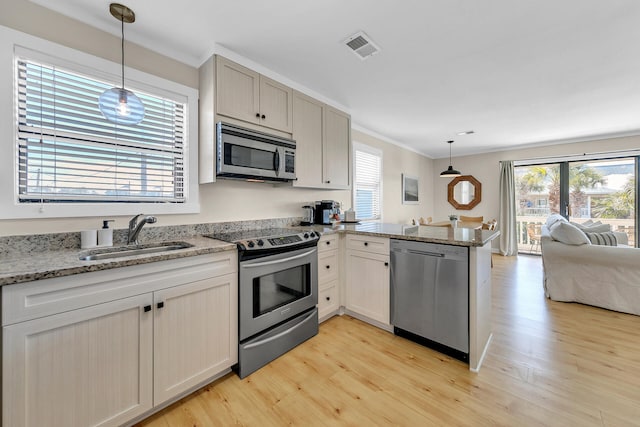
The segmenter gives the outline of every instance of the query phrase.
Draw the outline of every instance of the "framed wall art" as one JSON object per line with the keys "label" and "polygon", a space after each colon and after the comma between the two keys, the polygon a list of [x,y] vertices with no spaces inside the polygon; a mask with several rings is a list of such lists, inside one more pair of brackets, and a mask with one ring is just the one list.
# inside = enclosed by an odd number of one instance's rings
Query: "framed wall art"
{"label": "framed wall art", "polygon": [[402,204],[419,204],[419,179],[418,177],[405,174],[402,174]]}

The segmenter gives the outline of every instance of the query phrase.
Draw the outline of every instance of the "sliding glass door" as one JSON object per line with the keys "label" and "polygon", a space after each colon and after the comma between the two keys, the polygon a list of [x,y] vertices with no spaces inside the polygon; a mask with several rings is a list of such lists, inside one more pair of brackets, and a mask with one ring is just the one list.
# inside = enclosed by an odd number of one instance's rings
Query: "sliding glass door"
{"label": "sliding glass door", "polygon": [[636,207],[637,189],[637,157],[614,159],[564,162],[550,164],[523,166],[515,167],[517,223],[519,252],[524,253],[540,254],[540,227],[551,213],[560,213],[571,221],[582,223],[589,221],[611,224],[611,230],[625,232],[628,236],[630,245],[635,246],[637,221]]}
{"label": "sliding glass door", "polygon": [[550,214],[560,212],[560,163],[551,164],[515,167],[516,209],[516,227],[518,234],[518,244],[519,252],[540,254],[540,240],[541,226]]}

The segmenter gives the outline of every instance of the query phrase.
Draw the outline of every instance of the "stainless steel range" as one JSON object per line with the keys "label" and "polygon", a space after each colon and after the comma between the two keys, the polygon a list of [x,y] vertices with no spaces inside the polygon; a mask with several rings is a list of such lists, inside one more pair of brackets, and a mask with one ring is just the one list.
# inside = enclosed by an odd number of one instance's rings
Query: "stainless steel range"
{"label": "stainless steel range", "polygon": [[318,330],[318,322],[317,243],[321,235],[313,230],[301,231],[289,229],[259,229],[206,236],[238,244],[239,274],[238,280],[239,292],[239,359],[237,369],[238,374],[242,379],[299,344],[317,334]]}

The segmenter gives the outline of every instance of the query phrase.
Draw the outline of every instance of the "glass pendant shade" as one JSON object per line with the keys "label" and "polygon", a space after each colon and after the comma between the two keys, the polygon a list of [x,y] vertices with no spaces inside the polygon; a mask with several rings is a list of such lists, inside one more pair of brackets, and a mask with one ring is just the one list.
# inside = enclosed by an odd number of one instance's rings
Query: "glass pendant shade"
{"label": "glass pendant shade", "polygon": [[110,13],[121,22],[121,47],[122,87],[114,87],[103,92],[99,99],[99,108],[105,118],[114,123],[121,125],[134,125],[139,123],[143,120],[145,113],[145,109],[141,100],[131,91],[124,88],[124,22],[130,23],[135,22],[135,14],[129,7],[116,3],[110,3]]}
{"label": "glass pendant shade", "polygon": [[448,169],[440,173],[440,177],[443,178],[450,178],[457,177],[462,175],[460,171],[453,169],[451,159],[451,146],[454,141],[447,141],[449,145],[450,149],[450,160]]}
{"label": "glass pendant shade", "polygon": [[139,123],[143,120],[145,112],[144,106],[140,99],[132,92],[126,89],[114,87],[103,92],[99,99],[99,106],[100,110],[106,119],[114,123],[122,125],[134,125]]}

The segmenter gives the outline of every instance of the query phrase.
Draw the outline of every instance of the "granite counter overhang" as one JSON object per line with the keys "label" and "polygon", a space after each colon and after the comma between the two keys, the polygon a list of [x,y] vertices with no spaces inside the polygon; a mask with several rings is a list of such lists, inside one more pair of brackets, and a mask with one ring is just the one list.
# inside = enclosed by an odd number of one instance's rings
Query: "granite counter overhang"
{"label": "granite counter overhang", "polygon": [[356,224],[349,224],[339,223],[333,226],[325,225],[313,225],[311,227],[322,234],[330,234],[334,233],[366,235],[396,239],[417,241],[429,243],[445,244],[449,245],[471,247],[481,247],[494,239],[500,235],[500,231],[494,230],[478,230],[466,228],[459,228],[428,226],[419,226],[396,224],[369,222],[363,222]]}
{"label": "granite counter overhang", "polygon": [[233,250],[237,249],[236,245],[231,243],[199,236],[193,236],[179,239],[182,242],[189,243],[193,247],[167,252],[129,256],[107,260],[81,261],[78,256],[88,250],[72,249],[64,249],[30,253],[24,253],[20,252],[2,257],[0,264],[0,286],[91,272],[142,264]]}

